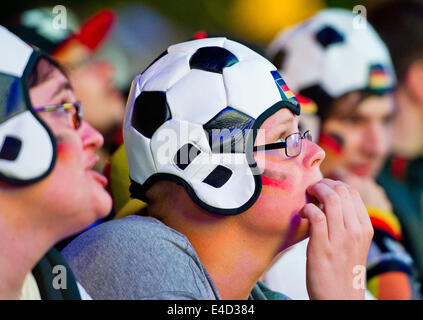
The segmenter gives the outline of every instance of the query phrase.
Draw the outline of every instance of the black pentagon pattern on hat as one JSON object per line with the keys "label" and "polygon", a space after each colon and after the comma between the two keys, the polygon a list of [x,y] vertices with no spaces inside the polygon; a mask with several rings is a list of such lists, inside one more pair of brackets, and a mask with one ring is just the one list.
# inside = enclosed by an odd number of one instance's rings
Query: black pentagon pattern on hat
{"label": "black pentagon pattern on hat", "polygon": [[245,152],[245,137],[248,129],[252,127],[255,119],[242,112],[231,107],[227,107],[221,111],[204,125],[203,127],[207,134],[210,146],[213,153],[229,152],[234,153],[241,153]]}
{"label": "black pentagon pattern on hat", "polygon": [[165,92],[159,91],[144,91],[135,99],[132,116],[132,126],[139,132],[146,137],[151,138],[155,131],[165,122],[171,118],[171,112],[168,105]]}
{"label": "black pentagon pattern on hat", "polygon": [[319,43],[325,48],[326,48],[330,45],[337,43],[342,43],[344,40],[344,36],[332,27],[330,26],[324,26],[320,31],[316,33],[316,38]]}
{"label": "black pentagon pattern on hat", "polygon": [[203,182],[212,186],[215,188],[219,188],[223,186],[230,178],[232,175],[232,171],[229,169],[221,165],[218,165],[203,181]]}
{"label": "black pentagon pattern on hat", "polygon": [[22,145],[22,141],[19,139],[15,137],[11,136],[6,136],[3,145],[0,150],[0,159],[3,160],[13,161],[16,160],[20,152]]}
{"label": "black pentagon pattern on hat", "polygon": [[232,53],[226,49],[221,47],[212,46],[210,47],[203,47],[199,49],[191,56],[190,61],[190,69],[197,69],[221,74],[225,67],[229,67],[239,62],[238,58]]}
{"label": "black pentagon pattern on hat", "polygon": [[190,143],[186,143],[188,144],[183,145],[176,153],[174,157],[174,161],[177,166],[182,170],[185,170],[188,166],[201,152],[200,150]]}

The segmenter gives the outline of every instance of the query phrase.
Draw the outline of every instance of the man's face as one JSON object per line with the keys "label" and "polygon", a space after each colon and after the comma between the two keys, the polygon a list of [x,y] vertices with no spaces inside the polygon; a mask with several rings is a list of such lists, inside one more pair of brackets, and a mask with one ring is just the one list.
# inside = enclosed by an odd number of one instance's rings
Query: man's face
{"label": "man's face", "polygon": [[360,93],[355,92],[346,96],[334,106],[334,113],[323,123],[320,144],[326,152],[326,159],[322,165],[322,171],[325,176],[330,176],[335,170],[340,169],[353,174],[367,178],[374,177],[380,169],[391,146],[391,124],[394,112],[394,101],[391,94],[387,94],[383,96],[370,96],[360,101]]}
{"label": "man's face", "polygon": [[[262,233],[264,237],[274,237],[284,233],[287,237],[283,241],[282,247],[287,247],[296,241],[305,237],[308,226],[307,222],[299,217],[298,213],[308,201],[306,190],[309,186],[319,181],[322,177],[319,166],[325,156],[322,149],[314,143],[302,138],[302,151],[297,157],[287,157],[284,149],[268,150],[255,153],[255,158],[260,168],[264,170],[262,174],[263,187],[260,196],[252,208],[243,214],[246,221],[250,221],[251,231]],[[264,121],[262,125],[256,140],[261,145],[277,142],[281,137],[284,141],[288,135],[298,131],[298,117],[287,109],[282,109]]]}
{"label": "man's face", "polygon": [[85,119],[104,135],[109,137],[120,126],[123,120],[125,102],[120,92],[113,84],[114,69],[113,65],[105,61],[90,61],[72,70],[70,74],[72,85],[74,87],[76,96],[81,100],[84,105],[84,115]]}
{"label": "man's face", "polygon": [[[46,210],[44,211],[54,213],[49,219],[53,221],[59,218],[70,233],[79,231],[110,212],[112,200],[104,188],[108,180],[91,169],[99,159],[93,152],[102,145],[103,141],[101,134],[91,127],[87,122],[83,121],[81,127],[77,130],[72,126],[67,113],[58,111],[51,112],[38,112],[39,116],[49,127],[57,139],[57,160],[53,170],[45,179],[33,186],[34,197]],[[34,107],[75,102],[76,98],[67,78],[56,67],[44,81],[30,89],[30,98]]]}

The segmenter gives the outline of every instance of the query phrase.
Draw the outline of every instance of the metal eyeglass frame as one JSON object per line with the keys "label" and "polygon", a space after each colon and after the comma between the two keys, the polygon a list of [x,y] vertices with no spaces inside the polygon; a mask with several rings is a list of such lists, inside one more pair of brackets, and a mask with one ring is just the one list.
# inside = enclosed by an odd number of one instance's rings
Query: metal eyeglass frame
{"label": "metal eyeglass frame", "polygon": [[[302,136],[300,132],[296,132],[289,135],[285,138],[285,141],[267,144],[253,147],[253,152],[258,151],[270,150],[277,149],[285,149],[285,153],[287,157],[295,157],[301,154],[302,148],[302,139],[306,139],[310,141],[312,141],[312,137],[311,132],[312,131],[308,130],[303,133],[303,135]],[[300,138],[299,140],[300,142],[300,148],[297,154],[291,156],[288,152],[288,147],[287,149],[288,143],[286,142],[290,139],[294,139],[292,138],[299,134]]]}

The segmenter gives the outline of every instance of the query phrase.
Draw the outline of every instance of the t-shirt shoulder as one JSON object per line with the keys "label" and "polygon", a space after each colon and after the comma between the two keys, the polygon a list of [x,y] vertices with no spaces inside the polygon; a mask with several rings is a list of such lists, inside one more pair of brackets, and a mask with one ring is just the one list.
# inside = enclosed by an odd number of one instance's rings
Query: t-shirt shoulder
{"label": "t-shirt shoulder", "polygon": [[107,222],[87,231],[75,239],[63,250],[63,254],[69,262],[77,278],[94,299],[215,299],[218,294],[191,244],[184,235],[168,227],[158,220],[139,216],[129,216],[124,218]]}

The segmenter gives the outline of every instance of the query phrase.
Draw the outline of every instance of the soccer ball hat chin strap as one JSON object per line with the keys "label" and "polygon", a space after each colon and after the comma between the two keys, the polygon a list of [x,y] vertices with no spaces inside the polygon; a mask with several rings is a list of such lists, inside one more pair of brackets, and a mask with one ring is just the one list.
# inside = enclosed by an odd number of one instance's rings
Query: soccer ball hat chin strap
{"label": "soccer ball hat chin strap", "polygon": [[243,45],[225,38],[208,38],[172,45],[143,72],[133,80],[127,104],[124,125],[124,141],[131,182],[131,196],[148,202],[144,194],[158,180],[174,181],[184,187],[193,201],[206,210],[215,214],[232,215],[242,213],[253,205],[261,192],[262,180],[253,156],[252,147],[261,124],[270,116],[282,108],[289,108],[296,116],[300,114],[299,103],[272,64],[261,56]]}
{"label": "soccer ball hat chin strap", "polygon": [[29,95],[28,78],[30,72],[39,58],[43,57],[50,60],[48,56],[38,51],[34,50],[20,39],[0,25],[0,42],[2,46],[0,53],[0,180],[13,184],[24,185],[37,182],[49,174],[54,165],[56,157],[56,144],[54,136],[47,126],[37,115],[32,106]]}

